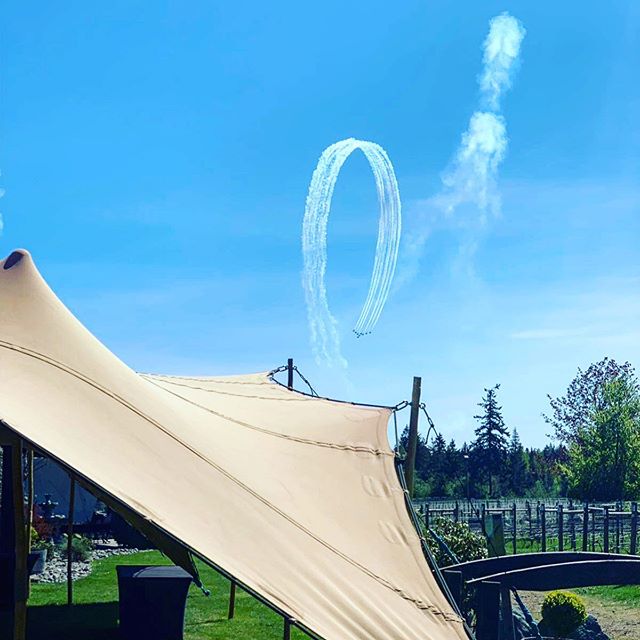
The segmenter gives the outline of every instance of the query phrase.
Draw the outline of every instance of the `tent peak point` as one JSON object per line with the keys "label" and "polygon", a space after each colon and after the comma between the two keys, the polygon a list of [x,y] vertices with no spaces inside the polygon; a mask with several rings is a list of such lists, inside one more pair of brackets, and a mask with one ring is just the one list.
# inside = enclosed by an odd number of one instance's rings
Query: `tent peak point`
{"label": "tent peak point", "polygon": [[3,266],[3,270],[9,270],[21,261],[25,256],[30,256],[29,252],[23,249],[17,249],[12,252],[5,260]]}

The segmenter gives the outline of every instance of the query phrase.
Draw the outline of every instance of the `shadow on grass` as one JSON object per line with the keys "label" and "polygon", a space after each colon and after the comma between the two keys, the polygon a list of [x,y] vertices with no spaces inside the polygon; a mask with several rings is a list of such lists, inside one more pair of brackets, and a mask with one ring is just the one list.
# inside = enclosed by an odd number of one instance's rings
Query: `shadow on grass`
{"label": "shadow on grass", "polygon": [[118,602],[108,603],[76,604],[71,607],[60,605],[35,606],[28,608],[27,640],[119,640],[118,621]]}

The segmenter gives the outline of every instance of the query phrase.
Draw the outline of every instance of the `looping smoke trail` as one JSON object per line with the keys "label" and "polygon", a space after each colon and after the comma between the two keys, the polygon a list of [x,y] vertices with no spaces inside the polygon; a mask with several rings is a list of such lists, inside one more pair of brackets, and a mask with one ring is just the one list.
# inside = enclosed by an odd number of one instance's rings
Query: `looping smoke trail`
{"label": "looping smoke trail", "polygon": [[384,149],[375,143],[350,138],[333,144],[323,151],[312,177],[307,198],[302,233],[302,244],[304,264],[303,280],[313,347],[317,361],[346,368],[347,364],[341,353],[337,322],[329,310],[325,282],[327,259],[327,226],[333,193],[341,167],[352,152],[359,148],[365,155],[374,175],[380,208],[380,214],[375,258],[368,294],[357,322],[353,330],[359,336],[371,332],[378,320],[388,296],[396,265],[401,232],[401,204],[398,186],[392,164]]}

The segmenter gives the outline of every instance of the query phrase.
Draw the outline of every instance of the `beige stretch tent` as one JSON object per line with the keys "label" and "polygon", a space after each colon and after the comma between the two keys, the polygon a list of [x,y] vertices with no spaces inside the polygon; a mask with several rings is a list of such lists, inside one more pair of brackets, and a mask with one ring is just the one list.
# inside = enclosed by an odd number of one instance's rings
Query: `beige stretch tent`
{"label": "beige stretch tent", "polygon": [[388,409],[365,407],[306,396],[273,383],[267,374],[206,378],[139,375],[122,363],[80,324],[44,282],[27,251],[19,251],[0,263],[0,419],[13,431],[59,461],[148,526],[156,528],[234,578],[312,634],[328,640],[449,640],[468,637],[462,622],[445,597],[424,558],[420,542],[410,520],[387,439]]}

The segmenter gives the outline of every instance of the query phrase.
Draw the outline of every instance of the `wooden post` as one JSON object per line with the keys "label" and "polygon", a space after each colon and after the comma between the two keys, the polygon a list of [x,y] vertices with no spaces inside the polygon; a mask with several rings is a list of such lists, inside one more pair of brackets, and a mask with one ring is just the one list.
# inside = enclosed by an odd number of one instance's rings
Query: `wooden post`
{"label": "wooden post", "polygon": [[500,590],[500,623],[499,638],[510,639],[515,638],[514,618],[511,600],[511,592],[509,588],[503,586]]}
{"label": "wooden post", "polygon": [[13,592],[13,605],[12,620],[10,624],[12,628],[12,640],[25,640],[26,634],[27,593],[28,589],[27,549],[24,504],[22,441],[13,434],[6,434],[5,439],[11,443],[3,447],[3,507],[4,523],[2,529],[3,545],[12,556],[13,578],[7,581]]}
{"label": "wooden post", "polygon": [[604,552],[609,554],[609,507],[605,505],[604,510],[604,519],[603,523],[604,531]]}
{"label": "wooden post", "polygon": [[541,551],[546,553],[547,547],[547,543],[546,520],[546,505],[542,502],[540,509],[541,531]]}
{"label": "wooden post", "polygon": [[28,549],[29,553],[31,550],[31,531],[33,515],[34,491],[34,456],[32,448],[28,448],[26,458],[27,482],[27,498],[26,521],[26,530]]}
{"label": "wooden post", "polygon": [[583,515],[582,532],[582,551],[588,551],[588,537],[589,515],[589,508],[588,503],[584,505]]}
{"label": "wooden post", "polygon": [[573,503],[574,502],[570,501],[570,509],[571,511],[569,520],[570,526],[571,545],[572,551],[576,551],[576,541],[575,518],[575,511],[573,507]]}
{"label": "wooden post", "polygon": [[564,516],[563,509],[564,509],[562,504],[558,504],[557,509],[557,515],[558,537],[558,551],[564,551]]}
{"label": "wooden post", "polygon": [[289,358],[287,362],[287,387],[291,390],[293,390],[294,384],[293,380],[294,368],[294,362],[292,358]]}
{"label": "wooden post", "polygon": [[630,554],[634,556],[637,552],[637,544],[638,522],[638,502],[633,502],[631,506],[631,520],[630,543]]}
{"label": "wooden post", "polygon": [[476,636],[476,640],[495,640],[499,637],[500,615],[500,594],[501,586],[499,582],[484,581],[479,584],[478,593],[478,602]]}
{"label": "wooden post", "polygon": [[[10,445],[3,442],[2,447],[3,454],[2,459],[2,476],[0,504],[0,514],[13,513],[12,475],[12,450]],[[0,517],[0,553],[9,555],[13,553],[15,544],[13,524],[10,517]]]}
{"label": "wooden post", "polygon": [[442,573],[443,577],[452,596],[459,608],[462,608],[463,582],[462,572],[460,571],[445,569]]}
{"label": "wooden post", "polygon": [[515,501],[512,506],[512,536],[513,554],[515,555],[517,552],[517,506]]}
{"label": "wooden post", "polygon": [[27,543],[25,523],[22,445],[22,440],[16,437],[16,444],[12,447],[13,455],[13,482],[14,504],[15,547],[16,558],[15,562],[16,582],[16,597],[14,627],[15,640],[21,640],[26,638],[26,624],[28,584],[29,578],[27,564]]}
{"label": "wooden post", "polygon": [[[27,497],[26,520],[25,526],[27,546],[27,554],[31,553],[31,533],[33,517],[34,495],[34,458],[33,449],[29,447],[27,450],[26,462],[27,470]],[[28,577],[27,588],[28,590],[27,595],[27,599],[30,593],[30,577]]]}
{"label": "wooden post", "polygon": [[529,538],[533,538],[532,525],[533,525],[532,518],[532,511],[530,502],[527,500],[525,504],[526,504],[527,515],[529,524]]}
{"label": "wooden post", "polygon": [[413,377],[413,383],[412,396],[409,428],[407,458],[405,468],[405,474],[408,493],[410,498],[413,498],[414,492],[414,483],[415,465],[417,446],[418,428],[419,408],[421,392],[421,377]]}
{"label": "wooden post", "polygon": [[425,503],[424,512],[424,521],[425,527],[428,531],[430,527],[430,508],[429,503]]}
{"label": "wooden post", "polygon": [[454,518],[454,522],[459,522],[459,504],[456,500],[454,507],[454,514],[453,512]]}
{"label": "wooden post", "polygon": [[232,580],[230,583],[230,591],[229,602],[228,615],[228,619],[232,619],[235,614],[235,609],[236,587],[236,583]]}
{"label": "wooden post", "polygon": [[622,502],[618,502],[616,509],[617,513],[616,516],[615,539],[615,553],[620,554],[620,525],[621,523],[619,514],[622,510]]}
{"label": "wooden post", "polygon": [[70,606],[73,604],[73,578],[72,574],[73,564],[72,556],[73,550],[73,527],[75,500],[75,480],[73,476],[70,476],[70,487],[69,502],[67,534],[67,605]]}

